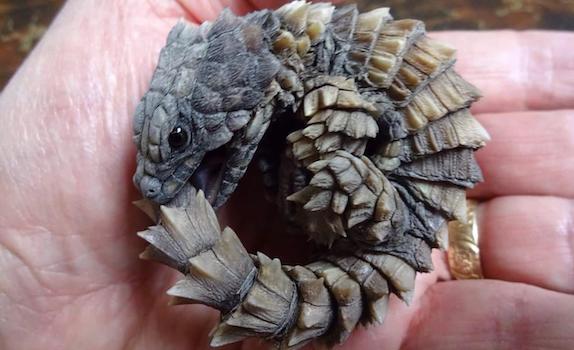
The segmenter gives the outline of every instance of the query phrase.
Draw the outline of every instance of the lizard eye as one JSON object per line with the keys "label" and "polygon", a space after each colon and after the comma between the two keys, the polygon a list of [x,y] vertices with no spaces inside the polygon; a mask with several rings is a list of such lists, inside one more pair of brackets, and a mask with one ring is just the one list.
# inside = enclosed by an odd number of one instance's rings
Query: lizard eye
{"label": "lizard eye", "polygon": [[187,145],[189,140],[189,136],[187,132],[180,126],[176,126],[171,132],[169,136],[168,137],[168,142],[171,148],[175,150],[179,149]]}

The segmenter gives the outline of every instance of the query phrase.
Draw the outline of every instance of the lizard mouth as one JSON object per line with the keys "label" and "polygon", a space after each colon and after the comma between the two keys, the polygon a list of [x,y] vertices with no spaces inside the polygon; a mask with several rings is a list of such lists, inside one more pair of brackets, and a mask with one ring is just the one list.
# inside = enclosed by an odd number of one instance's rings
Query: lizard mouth
{"label": "lizard mouth", "polygon": [[202,190],[210,204],[214,205],[221,188],[222,183],[225,173],[225,164],[228,154],[228,149],[225,147],[221,147],[205,154],[200,164],[191,177],[189,181],[192,186],[197,190]]}

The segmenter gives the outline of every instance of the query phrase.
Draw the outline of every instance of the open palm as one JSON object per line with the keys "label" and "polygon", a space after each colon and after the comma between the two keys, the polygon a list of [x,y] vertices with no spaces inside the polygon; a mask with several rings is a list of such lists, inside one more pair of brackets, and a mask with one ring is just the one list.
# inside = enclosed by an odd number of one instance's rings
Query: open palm
{"label": "open palm", "polygon": [[[204,349],[208,343],[208,332],[215,325],[218,314],[201,305],[169,307],[165,291],[177,276],[169,269],[136,259],[144,245],[134,233],[150,223],[130,203],[139,196],[130,182],[135,164],[135,150],[131,142],[131,117],[138,99],[144,92],[169,29],[181,16],[195,22],[214,18],[224,5],[241,14],[261,6],[278,5],[272,1],[153,0],[98,1],[71,0],[0,98],[0,349]],[[494,139],[478,156],[487,180],[471,194],[485,200],[479,207],[483,267],[488,280],[451,282],[442,253],[434,252],[435,272],[419,276],[415,300],[409,308],[394,300],[383,327],[358,330],[345,345],[345,349],[383,348],[388,349],[470,349],[569,348],[574,342],[574,181],[574,52],[565,47],[574,40],[574,34],[531,32],[492,32],[488,33],[442,33],[434,35],[460,49],[458,71],[481,89],[486,97],[473,109]],[[221,213],[221,219],[237,230],[250,248],[274,254],[290,248],[294,240],[274,232],[274,216],[254,192],[258,183],[248,178]],[[232,346],[253,349],[254,341]]]}

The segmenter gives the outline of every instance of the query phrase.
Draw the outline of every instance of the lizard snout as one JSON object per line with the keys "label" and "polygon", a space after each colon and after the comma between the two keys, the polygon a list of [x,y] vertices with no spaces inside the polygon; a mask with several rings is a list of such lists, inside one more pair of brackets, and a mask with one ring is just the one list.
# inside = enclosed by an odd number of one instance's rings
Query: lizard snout
{"label": "lizard snout", "polygon": [[157,198],[161,191],[161,183],[158,179],[148,176],[144,176],[139,183],[140,191],[147,199],[157,202]]}

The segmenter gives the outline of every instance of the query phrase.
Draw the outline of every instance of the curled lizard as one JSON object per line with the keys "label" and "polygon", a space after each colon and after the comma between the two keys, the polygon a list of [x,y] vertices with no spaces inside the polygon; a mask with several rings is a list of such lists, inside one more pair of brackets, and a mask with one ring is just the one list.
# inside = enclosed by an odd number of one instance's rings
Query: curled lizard
{"label": "curled lizard", "polygon": [[[440,247],[439,234],[449,220],[465,220],[466,190],[483,179],[473,153],[488,141],[489,135],[470,112],[470,105],[480,97],[478,90],[454,71],[455,50],[426,36],[423,22],[411,19],[394,20],[387,7],[360,14],[354,5],[336,8],[330,4],[293,1],[274,11],[262,10],[240,17],[226,10],[214,21],[195,26],[182,21],[171,30],[149,87],[135,111],[134,140],[138,150],[134,182],[146,199],[138,204],[158,223],[138,234],[150,244],[142,256],[178,269],[185,277],[167,292],[179,303],[203,303],[221,311],[221,321],[212,334],[213,347],[255,336],[266,338],[279,348],[293,349],[316,339],[330,346],[344,341],[356,326],[382,323],[391,293],[408,302],[413,294],[415,274],[432,270],[431,249]],[[251,162],[259,164],[264,181],[287,221],[322,247],[323,255],[315,262],[302,266],[284,266],[263,254],[249,255],[232,229],[219,227],[214,210],[223,205],[235,190]]]}

